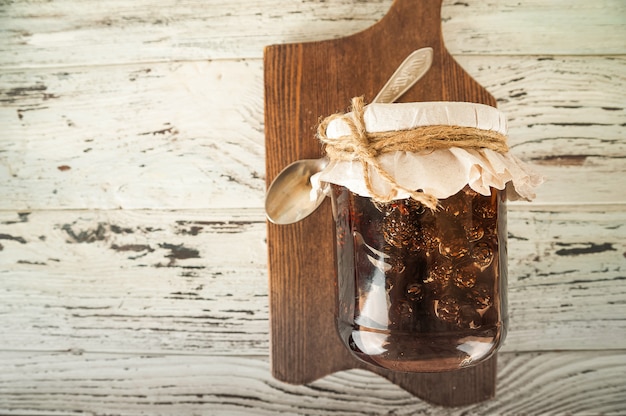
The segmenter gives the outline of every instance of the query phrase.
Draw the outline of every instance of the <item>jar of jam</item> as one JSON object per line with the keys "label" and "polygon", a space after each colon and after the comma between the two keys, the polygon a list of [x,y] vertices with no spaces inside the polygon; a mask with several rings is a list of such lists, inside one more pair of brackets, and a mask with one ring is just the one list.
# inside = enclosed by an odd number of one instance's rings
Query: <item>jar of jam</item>
{"label": "jar of jam", "polygon": [[506,117],[495,108],[473,103],[448,102],[363,105],[361,98],[353,99],[353,111],[347,114],[330,116],[320,124],[318,133],[331,163],[311,179],[314,191],[330,193],[335,221],[338,268],[338,332],[345,345],[358,358],[373,365],[402,372],[433,372],[453,370],[474,365],[491,357],[500,346],[506,334],[507,320],[506,284],[507,280],[506,198],[532,200],[533,190],[543,179],[510,153],[506,141]]}
{"label": "jar of jam", "polygon": [[333,185],[331,195],[336,226],[338,269],[338,313],[337,322],[340,336],[346,345],[359,359],[378,366],[397,371],[422,372],[446,371],[470,366],[489,358],[498,348],[505,336],[507,321],[506,294],[506,210],[503,192],[494,188],[490,196],[484,196],[466,187],[456,194],[440,201],[440,210],[434,211],[409,198],[383,203],[355,194],[345,187]]}

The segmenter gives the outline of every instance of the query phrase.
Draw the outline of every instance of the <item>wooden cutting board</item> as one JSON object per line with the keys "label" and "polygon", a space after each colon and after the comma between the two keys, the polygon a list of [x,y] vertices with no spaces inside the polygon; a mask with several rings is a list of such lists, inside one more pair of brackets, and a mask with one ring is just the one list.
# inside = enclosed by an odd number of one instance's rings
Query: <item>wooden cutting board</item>
{"label": "wooden cutting board", "polygon": [[[321,118],[348,109],[352,97],[364,95],[369,103],[398,66],[410,52],[423,47],[432,47],[434,51],[433,65],[428,73],[398,101],[404,102],[427,101],[462,101],[496,105],[494,98],[462,69],[446,50],[441,33],[441,0],[395,0],[388,14],[367,30],[348,37],[326,41],[267,46],[264,55],[265,77],[266,178],[268,186],[279,171],[294,160],[322,157],[322,147],[315,137],[316,127]],[[274,377],[287,383],[304,384],[337,371],[354,368],[371,370],[430,403],[449,406],[457,406],[474,403],[493,397],[495,392],[496,358],[469,369],[437,374],[397,373],[367,365],[353,358],[342,343],[335,328],[336,292],[336,258],[334,242],[334,225],[328,200],[313,215],[294,225],[275,225],[268,222],[268,235],[271,347],[271,366]]]}

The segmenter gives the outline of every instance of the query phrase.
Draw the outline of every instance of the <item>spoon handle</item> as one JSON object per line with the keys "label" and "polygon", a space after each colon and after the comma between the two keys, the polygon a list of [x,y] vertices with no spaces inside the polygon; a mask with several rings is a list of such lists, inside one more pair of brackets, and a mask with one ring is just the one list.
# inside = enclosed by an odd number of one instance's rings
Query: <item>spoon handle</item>
{"label": "spoon handle", "polygon": [[403,61],[377,95],[372,102],[375,103],[393,103],[412,87],[431,67],[433,59],[433,50],[430,46],[413,52]]}

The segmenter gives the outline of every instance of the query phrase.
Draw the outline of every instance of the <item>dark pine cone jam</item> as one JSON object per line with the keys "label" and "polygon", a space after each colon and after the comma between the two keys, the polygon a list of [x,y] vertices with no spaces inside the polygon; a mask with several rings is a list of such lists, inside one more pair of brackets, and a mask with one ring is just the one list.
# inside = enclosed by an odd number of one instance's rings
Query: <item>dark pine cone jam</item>
{"label": "dark pine cone jam", "polygon": [[354,194],[344,187],[333,185],[333,205],[337,228],[339,317],[338,322],[341,338],[355,355],[368,363],[398,371],[426,372],[451,370],[475,364],[493,355],[504,336],[506,320],[506,215],[503,192],[492,188],[492,196],[484,196],[467,187],[451,197],[440,201],[440,209],[433,212],[410,198],[381,204]]}

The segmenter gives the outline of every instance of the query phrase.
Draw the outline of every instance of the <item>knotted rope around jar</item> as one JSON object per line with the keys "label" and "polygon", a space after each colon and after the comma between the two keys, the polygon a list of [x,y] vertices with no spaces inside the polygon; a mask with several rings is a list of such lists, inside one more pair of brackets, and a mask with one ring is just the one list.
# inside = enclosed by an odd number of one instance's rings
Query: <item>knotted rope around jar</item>
{"label": "knotted rope around jar", "polygon": [[[412,198],[433,210],[437,210],[438,198],[419,190],[408,189],[397,182],[394,177],[384,170],[377,157],[382,154],[396,151],[417,152],[431,151],[456,147],[468,150],[490,149],[499,153],[505,153],[509,151],[505,135],[495,131],[461,126],[435,125],[423,126],[406,130],[379,132],[367,132],[364,117],[365,106],[363,97],[352,98],[352,118],[345,114],[334,114],[323,120],[318,127],[318,137],[323,144],[330,160],[347,161],[361,161],[363,168],[363,176],[366,188],[375,201],[383,203],[392,201],[399,191],[404,191]],[[329,139],[326,132],[329,123],[336,119],[342,119],[350,129],[350,135]],[[373,189],[370,173],[371,168],[393,187],[389,195],[382,195]]]}

